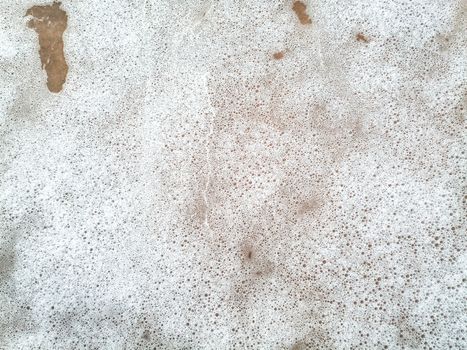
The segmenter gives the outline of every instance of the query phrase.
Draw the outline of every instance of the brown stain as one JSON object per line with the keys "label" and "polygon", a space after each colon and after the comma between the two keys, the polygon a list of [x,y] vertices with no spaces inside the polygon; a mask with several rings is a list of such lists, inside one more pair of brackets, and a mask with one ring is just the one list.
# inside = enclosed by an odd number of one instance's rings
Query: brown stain
{"label": "brown stain", "polygon": [[284,56],[284,52],[282,51],[278,52],[277,52],[273,54],[273,58],[276,60],[279,60],[283,58]]}
{"label": "brown stain", "polygon": [[369,41],[367,37],[362,33],[361,32],[356,35],[356,40],[360,42],[368,43]]}
{"label": "brown stain", "polygon": [[243,242],[240,247],[241,254],[247,261],[251,261],[255,255],[253,251],[253,247],[252,244],[244,242]]}
{"label": "brown stain", "polygon": [[33,6],[27,10],[26,15],[34,17],[28,21],[28,27],[33,29],[38,33],[40,49],[39,51],[42,67],[47,72],[47,86],[50,91],[56,93],[60,92],[66,80],[68,70],[68,66],[65,59],[64,52],[63,33],[67,27],[67,15],[65,11],[60,8],[61,2],[55,2],[51,5],[37,6]]}
{"label": "brown stain", "polygon": [[302,202],[299,207],[297,211],[298,215],[302,216],[303,215],[314,212],[319,209],[322,205],[320,199],[314,198]]}
{"label": "brown stain", "polygon": [[301,24],[306,25],[308,25],[312,23],[312,22],[309,16],[306,11],[306,5],[301,1],[294,1],[293,6],[292,8],[295,13],[297,16]]}
{"label": "brown stain", "polygon": [[257,251],[250,240],[242,242],[240,246],[240,250],[242,258],[242,262],[243,268],[245,268],[249,277],[262,277],[267,276],[273,272],[273,267],[271,263],[264,257],[264,255]]}

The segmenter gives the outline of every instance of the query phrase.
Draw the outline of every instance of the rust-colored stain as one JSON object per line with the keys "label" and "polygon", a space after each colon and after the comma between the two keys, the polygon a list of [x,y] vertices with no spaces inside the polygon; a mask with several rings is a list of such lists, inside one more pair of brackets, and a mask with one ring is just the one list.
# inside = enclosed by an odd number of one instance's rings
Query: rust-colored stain
{"label": "rust-colored stain", "polygon": [[67,26],[67,15],[65,11],[60,8],[61,2],[55,2],[51,5],[37,6],[33,6],[27,10],[26,15],[34,17],[28,21],[28,27],[33,29],[38,33],[40,49],[39,51],[42,67],[47,72],[47,86],[50,91],[56,93],[61,91],[66,79],[68,68],[64,55],[64,45],[62,36]]}
{"label": "rust-colored stain", "polygon": [[368,43],[369,41],[367,37],[362,33],[361,32],[356,35],[356,40],[361,42]]}
{"label": "rust-colored stain", "polygon": [[279,60],[283,58],[284,56],[284,52],[282,51],[278,52],[277,52],[273,54],[273,58],[277,60]]}
{"label": "rust-colored stain", "polygon": [[306,25],[311,24],[312,21],[306,11],[306,5],[301,1],[295,1],[292,8],[293,10],[296,14],[301,24]]}

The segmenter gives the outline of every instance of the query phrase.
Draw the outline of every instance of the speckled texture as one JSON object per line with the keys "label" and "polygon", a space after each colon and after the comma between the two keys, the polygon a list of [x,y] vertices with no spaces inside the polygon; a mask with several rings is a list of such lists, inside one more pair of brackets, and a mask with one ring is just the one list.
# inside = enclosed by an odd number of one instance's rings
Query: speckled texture
{"label": "speckled texture", "polygon": [[24,16],[30,8],[53,3],[16,0],[1,0],[0,4],[0,349],[23,349],[460,349],[467,349],[466,160],[466,2],[454,0],[324,0],[320,1],[230,0],[63,0],[60,6],[68,18],[62,41],[68,72],[61,90],[49,91],[40,56],[38,34],[26,25],[32,18]]}

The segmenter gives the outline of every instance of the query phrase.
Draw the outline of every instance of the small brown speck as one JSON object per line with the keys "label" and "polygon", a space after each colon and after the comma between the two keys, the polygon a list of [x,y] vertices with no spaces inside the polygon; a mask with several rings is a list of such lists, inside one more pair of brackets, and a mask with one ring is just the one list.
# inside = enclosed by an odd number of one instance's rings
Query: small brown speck
{"label": "small brown speck", "polygon": [[361,42],[368,43],[369,41],[367,37],[362,33],[361,32],[356,35],[356,40]]}
{"label": "small brown speck", "polygon": [[312,21],[306,11],[306,5],[301,1],[294,1],[292,9],[296,14],[301,24],[306,25],[311,24]]}

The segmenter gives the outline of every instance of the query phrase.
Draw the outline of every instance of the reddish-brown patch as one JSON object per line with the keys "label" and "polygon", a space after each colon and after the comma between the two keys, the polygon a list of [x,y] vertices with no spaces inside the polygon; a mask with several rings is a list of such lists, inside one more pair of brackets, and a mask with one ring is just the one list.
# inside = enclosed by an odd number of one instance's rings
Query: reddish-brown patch
{"label": "reddish-brown patch", "polygon": [[361,42],[368,43],[369,41],[367,37],[362,33],[361,32],[356,35],[356,40]]}
{"label": "reddish-brown patch", "polygon": [[273,54],[273,58],[277,60],[279,60],[283,58],[284,56],[284,52],[282,51],[278,52],[277,52]]}
{"label": "reddish-brown patch", "polygon": [[61,2],[55,2],[51,5],[37,6],[33,6],[27,10],[26,15],[34,17],[28,21],[28,27],[33,29],[38,33],[40,49],[39,51],[42,67],[45,68],[47,75],[47,86],[50,91],[57,93],[61,91],[64,83],[65,83],[68,70],[68,66],[65,59],[64,52],[63,33],[67,27],[67,15],[65,11],[60,8]]}
{"label": "reddish-brown patch", "polygon": [[311,24],[312,21],[306,11],[306,5],[301,1],[294,1],[292,9],[296,14],[301,24],[306,25]]}

